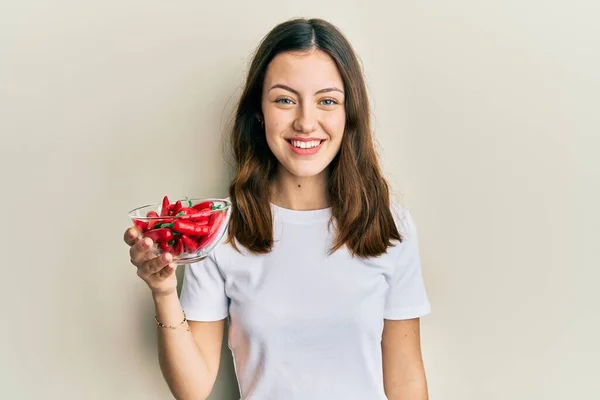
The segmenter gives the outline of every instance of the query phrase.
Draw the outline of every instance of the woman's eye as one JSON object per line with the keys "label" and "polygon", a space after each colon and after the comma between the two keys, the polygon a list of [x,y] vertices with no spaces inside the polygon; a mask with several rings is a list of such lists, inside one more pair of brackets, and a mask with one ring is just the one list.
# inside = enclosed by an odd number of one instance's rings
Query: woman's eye
{"label": "woman's eye", "polygon": [[321,102],[323,105],[330,106],[337,104],[337,102],[335,100],[331,99],[323,99]]}
{"label": "woman's eye", "polygon": [[288,98],[281,98],[274,101],[277,103],[287,105],[293,104],[292,100]]}

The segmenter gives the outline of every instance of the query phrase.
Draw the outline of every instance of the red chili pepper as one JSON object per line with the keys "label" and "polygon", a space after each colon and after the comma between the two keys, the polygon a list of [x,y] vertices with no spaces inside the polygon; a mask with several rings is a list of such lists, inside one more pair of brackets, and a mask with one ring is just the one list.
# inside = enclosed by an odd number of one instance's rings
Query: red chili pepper
{"label": "red chili pepper", "polygon": [[148,214],[147,212],[146,217],[151,218],[158,218],[159,216],[159,214],[155,211],[148,211]]}
{"label": "red chili pepper", "polygon": [[180,216],[180,219],[193,221],[201,224],[205,224],[209,222],[209,219],[213,213],[213,211],[206,209],[198,212],[195,208],[193,213],[192,213]]}
{"label": "red chili pepper", "polygon": [[173,222],[174,220],[174,218],[167,217],[157,220],[160,221],[161,224],[169,224]]}
{"label": "red chili pepper", "polygon": [[[147,230],[153,229],[159,222],[160,224],[160,220],[156,220],[152,219],[147,222]],[[159,216],[159,214],[155,211],[148,211],[146,215],[146,217],[151,218],[158,218]]]}
{"label": "red chili pepper", "polygon": [[225,217],[225,212],[216,212],[211,219],[211,224],[209,234],[201,238],[197,245],[201,248],[204,247],[213,240],[216,235],[219,231]]}
{"label": "red chili pepper", "polygon": [[144,233],[144,237],[148,237],[151,239],[155,242],[165,242],[169,241],[173,239],[173,234],[171,230],[167,228],[159,228],[157,229],[151,230]]}
{"label": "red chili pepper", "polygon": [[169,243],[169,242],[164,241],[166,242],[160,242],[158,243],[158,247],[164,252],[169,252],[173,249],[172,248]]}
{"label": "red chili pepper", "polygon": [[165,195],[163,199],[162,204],[160,215],[161,217],[166,216],[168,216],[170,203],[168,198],[169,197]]}
{"label": "red chili pepper", "polygon": [[148,229],[148,223],[144,221],[136,219],[133,220],[135,226],[139,231],[143,233],[144,232]]}
{"label": "red chili pepper", "polygon": [[[201,215],[190,215],[190,218],[180,218],[188,222],[192,222],[198,225],[209,225],[209,221],[210,221],[209,217],[208,217]],[[183,216],[186,217],[188,216]]]}
{"label": "red chili pepper", "polygon": [[209,234],[213,234],[217,232],[220,228],[224,219],[225,219],[226,213],[224,212],[216,212],[211,216],[211,220],[210,222],[211,226],[211,230]]}
{"label": "red chili pepper", "polygon": [[209,234],[210,228],[207,224],[203,225],[191,222],[180,220],[182,219],[178,219],[173,222],[173,230],[180,233],[185,234],[192,236],[197,236]]}
{"label": "red chili pepper", "polygon": [[191,254],[196,252],[198,248],[198,245],[195,240],[192,239],[186,235],[181,235],[180,240],[183,244],[186,252]]}
{"label": "red chili pepper", "polygon": [[181,208],[180,208],[177,214],[186,215],[192,214],[197,212],[199,211],[195,209],[190,207],[183,207]]}
{"label": "red chili pepper", "polygon": [[175,256],[179,256],[183,253],[184,249],[184,245],[181,239],[182,238],[176,238],[174,243],[173,250],[173,255]]}
{"label": "red chili pepper", "polygon": [[148,230],[150,230],[160,226],[162,222],[162,220],[158,219],[154,220],[150,220],[148,223],[147,231]]}
{"label": "red chili pepper", "polygon": [[214,204],[214,202],[209,200],[200,203],[193,206],[193,208],[199,211],[201,211],[205,209],[212,209],[212,207]]}
{"label": "red chili pepper", "polygon": [[175,215],[178,213],[179,213],[183,206],[181,201],[177,201],[174,205],[171,211],[170,210],[170,215]]}

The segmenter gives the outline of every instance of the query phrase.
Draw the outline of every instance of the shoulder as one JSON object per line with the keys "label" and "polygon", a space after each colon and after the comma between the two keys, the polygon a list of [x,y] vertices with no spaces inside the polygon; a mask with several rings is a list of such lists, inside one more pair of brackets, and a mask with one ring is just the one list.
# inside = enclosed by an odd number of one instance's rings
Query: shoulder
{"label": "shoulder", "polygon": [[391,201],[390,208],[391,212],[397,228],[402,238],[408,240],[412,239],[416,239],[417,232],[416,231],[416,226],[412,215],[410,210],[405,206],[396,201]]}
{"label": "shoulder", "polygon": [[396,227],[401,238],[401,241],[394,240],[391,247],[388,248],[388,254],[394,261],[394,265],[402,264],[415,258],[419,252],[419,242],[416,225],[410,209],[398,202],[392,201],[390,205],[390,210],[392,214]]}

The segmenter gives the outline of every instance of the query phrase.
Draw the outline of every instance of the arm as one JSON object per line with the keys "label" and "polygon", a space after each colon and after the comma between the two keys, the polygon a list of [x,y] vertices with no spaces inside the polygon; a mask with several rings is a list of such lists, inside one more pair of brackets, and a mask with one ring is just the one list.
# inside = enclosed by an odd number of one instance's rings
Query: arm
{"label": "arm", "polygon": [[[130,247],[131,263],[137,267],[137,275],[147,283],[153,295],[157,320],[166,326],[173,326],[177,328],[157,327],[159,364],[164,377],[174,397],[179,400],[197,400],[206,399],[212,390],[218,372],[226,311],[226,297],[224,293],[223,281],[214,278],[221,275],[215,272],[216,264],[206,261],[186,267],[184,275],[189,276],[188,280],[184,280],[181,300],[188,292],[201,293],[198,278],[203,278],[202,274],[191,272],[194,268],[198,271],[212,271],[207,276],[205,288],[210,286],[214,289],[209,296],[200,297],[188,296],[188,309],[193,310],[198,318],[198,304],[206,307],[202,314],[207,315],[206,309],[212,311],[210,322],[188,322],[181,324],[183,317],[182,303],[177,294],[177,278],[175,274],[176,265],[172,261],[172,256],[168,253],[158,257],[150,252],[152,241],[148,238],[140,239],[139,231],[132,226],[124,233],[124,240]],[[220,310],[213,312],[213,306],[220,306]],[[214,298],[221,299],[217,303]]]}
{"label": "arm", "polygon": [[428,400],[428,391],[421,351],[420,336],[420,318],[414,318],[405,320],[385,320],[382,341],[383,372],[385,393],[389,400]]}
{"label": "arm", "polygon": [[[221,348],[224,330],[224,319],[213,322],[196,322],[190,321],[174,329],[158,327],[158,351],[160,368],[167,383],[174,397],[179,400],[194,400],[207,399],[215,383],[219,366]],[[183,312],[177,293],[163,296],[154,296],[157,319],[165,325],[178,325],[183,319]],[[189,325],[190,331],[186,330]]]}

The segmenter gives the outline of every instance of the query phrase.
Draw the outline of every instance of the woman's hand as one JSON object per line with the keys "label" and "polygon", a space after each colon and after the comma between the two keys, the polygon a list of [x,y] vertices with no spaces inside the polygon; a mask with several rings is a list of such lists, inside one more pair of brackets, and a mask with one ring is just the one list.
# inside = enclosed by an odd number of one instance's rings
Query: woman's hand
{"label": "woman's hand", "polygon": [[168,295],[175,293],[177,289],[176,264],[171,262],[173,258],[170,253],[166,253],[158,257],[150,251],[153,241],[149,238],[140,239],[140,233],[135,227],[131,227],[125,231],[124,240],[130,247],[130,260],[133,265],[137,267],[137,275],[148,284],[154,297]]}

